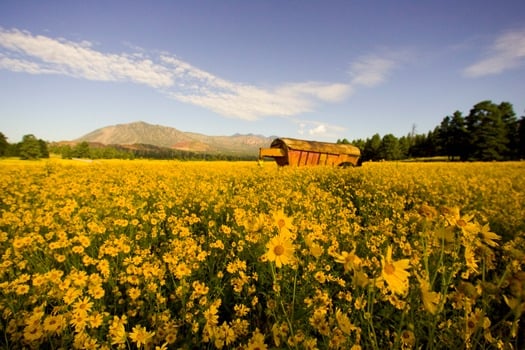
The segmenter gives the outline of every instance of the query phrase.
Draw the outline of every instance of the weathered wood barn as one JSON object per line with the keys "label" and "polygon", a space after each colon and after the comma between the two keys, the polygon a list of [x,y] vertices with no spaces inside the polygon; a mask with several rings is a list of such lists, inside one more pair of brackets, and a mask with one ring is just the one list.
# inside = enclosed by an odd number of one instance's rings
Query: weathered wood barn
{"label": "weathered wood barn", "polygon": [[331,166],[355,166],[359,165],[360,151],[357,147],[347,144],[340,144],[284,138],[278,138],[273,140],[269,148],[260,148],[259,155],[259,159],[266,157],[270,157],[275,159],[276,163],[280,166],[290,165],[291,166],[318,166],[322,165]]}

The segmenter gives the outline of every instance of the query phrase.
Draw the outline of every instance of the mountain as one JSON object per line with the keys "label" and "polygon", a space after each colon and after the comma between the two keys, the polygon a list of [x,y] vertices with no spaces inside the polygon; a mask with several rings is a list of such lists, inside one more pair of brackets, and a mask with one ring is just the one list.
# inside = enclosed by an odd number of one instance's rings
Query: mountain
{"label": "mountain", "polygon": [[158,125],[154,125],[140,121],[131,123],[114,125],[101,128],[91,132],[75,140],[77,142],[99,143],[109,145],[122,145],[145,144],[174,149],[187,151],[213,153],[221,153],[245,155],[257,154],[260,147],[268,147],[275,137],[267,137],[259,135],[249,134],[236,134],[229,136],[210,136],[202,134],[190,132],[184,132],[175,128]]}

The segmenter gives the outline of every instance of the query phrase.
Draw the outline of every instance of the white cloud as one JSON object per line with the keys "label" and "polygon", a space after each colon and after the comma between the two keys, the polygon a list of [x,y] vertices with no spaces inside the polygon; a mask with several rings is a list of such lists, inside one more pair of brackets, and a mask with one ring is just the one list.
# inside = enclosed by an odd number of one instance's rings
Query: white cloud
{"label": "white cloud", "polygon": [[372,87],[383,83],[392,69],[396,67],[396,63],[394,60],[380,57],[373,55],[362,57],[359,61],[352,64],[350,68],[351,83],[355,86],[361,85],[367,87]]}
{"label": "white cloud", "polygon": [[316,139],[322,138],[331,139],[339,138],[342,133],[347,129],[340,126],[318,121],[310,120],[293,120],[298,124],[298,128],[297,133],[300,135],[306,135]]}
{"label": "white cloud", "polygon": [[0,69],[4,69],[9,70],[16,72],[23,72],[31,74],[56,74],[61,72],[52,69],[48,69],[44,68],[37,64],[23,59],[14,58],[10,58],[0,53]]}
{"label": "white cloud", "polygon": [[525,60],[525,29],[508,32],[498,37],[489,49],[486,57],[475,63],[469,66],[464,70],[464,74],[468,77],[479,77],[487,75],[498,74],[517,67],[523,64]]}
{"label": "white cloud", "polygon": [[303,83],[298,83],[288,84],[281,87],[276,91],[279,94],[291,97],[296,97],[304,95],[308,95],[317,99],[332,102],[340,101],[347,97],[351,92],[351,86],[347,84],[337,83],[332,84],[316,82],[307,82]]}
{"label": "white cloud", "polygon": [[249,120],[254,120],[264,116],[291,116],[310,111],[320,102],[335,102],[340,101],[346,97],[350,90],[350,85],[339,83],[308,82],[300,83],[290,83],[271,89],[258,87],[253,85],[233,82],[222,79],[169,55],[164,55],[160,58],[163,62],[172,66],[178,81],[176,88],[168,92],[169,95],[181,101],[201,106],[215,111],[225,116]]}
{"label": "white cloud", "polygon": [[306,126],[306,124],[304,123],[299,123],[299,128],[297,132],[299,135],[303,135],[304,133],[304,129]]}
{"label": "white cloud", "polygon": [[[102,81],[126,81],[149,86],[179,101],[200,106],[227,117],[252,120],[267,116],[291,117],[307,112],[314,111],[319,104],[339,102],[351,95],[356,86],[372,87],[383,82],[395,64],[394,60],[371,56],[365,57],[351,65],[351,82],[321,82],[313,81],[286,83],[272,87],[260,87],[255,85],[226,80],[196,67],[172,55],[165,53],[151,57],[141,49],[129,48],[135,53],[107,53],[97,50],[93,44],[87,41],[75,42],[60,38],[53,38],[15,29],[7,30],[0,27],[0,69],[37,74],[60,74],[82,79]],[[334,127],[323,125],[316,125],[307,132],[311,135],[329,134],[333,133]]]}
{"label": "white cloud", "polygon": [[318,126],[309,130],[308,133],[311,135],[325,135],[327,131],[327,127],[323,124],[319,124]]}
{"label": "white cloud", "polygon": [[0,47],[4,48],[3,61],[3,67],[17,71],[22,70],[32,74],[45,73],[61,74],[90,80],[111,81],[123,81],[127,80],[148,85],[157,88],[168,86],[173,83],[172,74],[165,67],[155,64],[151,60],[124,54],[104,54],[93,49],[90,43],[85,41],[77,43],[61,39],[55,39],[43,36],[34,36],[28,32],[16,30],[6,30],[0,29]]}

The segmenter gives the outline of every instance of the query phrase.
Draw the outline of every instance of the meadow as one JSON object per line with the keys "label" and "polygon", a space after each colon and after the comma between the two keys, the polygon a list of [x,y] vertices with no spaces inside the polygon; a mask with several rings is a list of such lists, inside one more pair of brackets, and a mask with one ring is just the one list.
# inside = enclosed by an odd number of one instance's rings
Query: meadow
{"label": "meadow", "polygon": [[32,162],[0,160],[0,348],[97,349],[379,349],[517,349],[524,346],[525,274],[525,162],[487,163],[367,163],[357,168],[279,168],[271,161],[259,166],[254,162],[101,161],[85,162],[52,159]]}

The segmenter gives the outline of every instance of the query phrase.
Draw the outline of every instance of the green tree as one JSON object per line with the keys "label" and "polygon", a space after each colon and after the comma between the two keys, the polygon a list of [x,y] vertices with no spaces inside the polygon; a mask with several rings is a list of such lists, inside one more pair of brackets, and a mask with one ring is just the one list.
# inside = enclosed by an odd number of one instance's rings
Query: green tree
{"label": "green tree", "polygon": [[468,135],[465,126],[465,121],[460,111],[456,111],[453,115],[445,117],[438,128],[436,136],[436,141],[441,154],[447,156],[449,160],[453,160],[457,157],[461,159],[465,159],[465,147],[468,141]]}
{"label": "green tree", "polygon": [[452,139],[450,130],[451,116],[446,116],[442,121],[438,127],[437,140],[441,150],[446,155],[450,158],[451,156],[451,147]]}
{"label": "green tree", "polygon": [[65,145],[61,147],[61,149],[60,153],[63,159],[71,159],[73,156],[73,151],[71,146],[69,145]]}
{"label": "green tree", "polygon": [[366,140],[365,145],[362,151],[362,155],[363,161],[367,161],[369,160],[376,161],[380,159],[381,159],[380,156],[379,151],[381,144],[381,139],[380,135],[376,133],[370,138]]}
{"label": "green tree", "polygon": [[505,159],[515,159],[519,158],[519,123],[515,113],[512,105],[508,102],[502,102],[498,107],[501,115],[501,119],[504,125],[505,133],[505,137],[507,141],[506,152],[504,153]]}
{"label": "green tree", "polygon": [[399,140],[392,134],[388,134],[383,136],[379,149],[379,154],[381,159],[390,160],[398,160],[402,158],[401,151],[399,144]]}
{"label": "green tree", "polygon": [[409,154],[413,157],[417,158],[418,157],[422,157],[426,156],[425,150],[425,146],[427,138],[426,135],[422,134],[418,134],[414,136],[412,146],[410,147]]}
{"label": "green tree", "polygon": [[39,159],[42,155],[41,151],[41,146],[39,141],[33,134],[27,134],[29,135],[24,135],[22,140],[19,144],[18,150],[20,158],[28,160],[33,159]]}
{"label": "green tree", "polygon": [[2,157],[6,155],[8,150],[9,143],[8,143],[7,139],[4,134],[0,132],[0,157]]}
{"label": "green tree", "polygon": [[518,157],[521,159],[525,159],[525,116],[522,116],[519,121],[518,124],[518,136],[519,140],[518,145]]}
{"label": "green tree", "polygon": [[438,155],[438,148],[439,140],[438,142],[439,127],[435,127],[434,131],[430,131],[426,134],[421,134],[415,135],[412,147],[410,148],[410,152],[411,156],[416,157],[432,157]]}
{"label": "green tree", "polygon": [[361,152],[362,153],[365,148],[366,142],[366,141],[362,139],[352,140],[351,144],[359,148]]}
{"label": "green tree", "polygon": [[453,115],[449,126],[451,141],[449,147],[450,152],[448,155],[454,159],[457,155],[463,161],[466,157],[466,149],[468,142],[468,133],[466,127],[465,120],[460,111],[456,111]]}
{"label": "green tree", "polygon": [[84,141],[73,147],[72,153],[74,157],[83,158],[91,158],[91,154],[90,149],[88,142]]}
{"label": "green tree", "polygon": [[474,106],[466,118],[466,127],[469,134],[468,157],[480,160],[501,160],[508,151],[507,145],[508,143],[506,127],[502,119],[502,114],[499,106],[488,100],[479,103]]}
{"label": "green tree", "polygon": [[410,147],[412,143],[411,135],[406,135],[408,136],[403,136],[400,138],[399,139],[399,148],[401,156],[400,160],[401,159],[405,159],[409,157],[409,153]]}
{"label": "green tree", "polygon": [[47,142],[41,139],[36,140],[38,141],[40,149],[40,157],[43,158],[49,158],[49,152]]}

